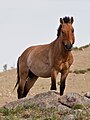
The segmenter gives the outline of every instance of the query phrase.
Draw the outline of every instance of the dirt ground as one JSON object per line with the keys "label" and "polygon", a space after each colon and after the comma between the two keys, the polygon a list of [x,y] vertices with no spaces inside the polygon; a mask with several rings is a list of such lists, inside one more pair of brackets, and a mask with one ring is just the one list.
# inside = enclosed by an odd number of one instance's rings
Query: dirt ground
{"label": "dirt ground", "polygon": [[[90,93],[90,46],[82,50],[75,50],[73,51],[74,61],[73,65],[71,67],[71,71],[80,70],[85,70],[89,69],[89,71],[87,71],[83,74],[79,73],[81,74],[69,73],[69,74],[67,78],[65,91],[64,95],[65,94],[69,92],[73,92],[80,93],[82,95],[89,91]],[[12,92],[17,79],[16,76],[16,69],[12,69],[14,70],[10,70],[0,73],[0,106],[2,106],[9,102],[17,100],[17,89],[13,92]],[[33,87],[30,91],[27,97],[29,97],[37,94],[38,93],[45,92],[49,90],[50,88],[50,78],[47,79],[43,78],[39,78],[36,82]],[[60,73],[57,78],[57,83],[60,81]],[[59,91],[59,85],[57,84],[57,91]]]}

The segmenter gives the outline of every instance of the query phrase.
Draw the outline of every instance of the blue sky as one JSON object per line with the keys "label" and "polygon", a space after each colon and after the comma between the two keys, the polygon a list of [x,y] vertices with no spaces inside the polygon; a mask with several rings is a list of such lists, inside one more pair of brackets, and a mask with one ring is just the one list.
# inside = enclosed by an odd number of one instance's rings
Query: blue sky
{"label": "blue sky", "polygon": [[76,40],[74,46],[81,46],[90,43],[90,14],[89,16],[90,8],[90,0],[0,0],[0,70],[4,69],[3,68],[3,65],[6,64],[10,67],[16,65],[16,62],[19,55],[29,46],[40,44],[48,43],[56,39],[57,29],[59,25],[59,21],[60,17],[69,16],[73,16],[75,20],[74,24]]}

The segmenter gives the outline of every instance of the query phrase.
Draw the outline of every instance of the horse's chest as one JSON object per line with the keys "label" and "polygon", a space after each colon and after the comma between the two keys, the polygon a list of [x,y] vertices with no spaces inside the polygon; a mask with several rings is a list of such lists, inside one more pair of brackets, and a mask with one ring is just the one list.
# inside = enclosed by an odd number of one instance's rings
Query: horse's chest
{"label": "horse's chest", "polygon": [[55,68],[59,71],[60,71],[64,70],[69,69],[70,65],[68,61],[57,61],[56,65],[55,63]]}
{"label": "horse's chest", "polygon": [[60,71],[63,70],[65,70],[69,68],[70,66],[68,62],[64,62],[60,64]]}

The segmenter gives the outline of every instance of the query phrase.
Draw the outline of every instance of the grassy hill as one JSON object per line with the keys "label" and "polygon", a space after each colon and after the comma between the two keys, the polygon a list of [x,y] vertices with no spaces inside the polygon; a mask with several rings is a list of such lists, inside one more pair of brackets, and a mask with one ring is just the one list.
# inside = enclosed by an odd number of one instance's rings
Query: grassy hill
{"label": "grassy hill", "polygon": [[[85,45],[87,46],[84,46],[80,48],[74,48],[74,50],[72,52],[74,57],[74,61],[72,67],[71,65],[71,69],[70,74],[69,74],[67,79],[65,93],[63,94],[66,94],[70,92],[74,92],[78,93],[82,95],[88,91],[90,91],[90,45]],[[16,90],[12,93],[14,86],[16,82],[16,69],[11,69],[13,70],[10,70],[0,73],[0,106],[1,106],[12,101],[17,100],[17,92]],[[47,92],[50,88],[50,78],[46,79],[42,78],[39,78],[29,93],[27,97],[27,98],[31,96],[33,96],[39,93],[43,92]],[[59,85],[60,77],[60,73],[57,78],[57,91],[59,91]]]}

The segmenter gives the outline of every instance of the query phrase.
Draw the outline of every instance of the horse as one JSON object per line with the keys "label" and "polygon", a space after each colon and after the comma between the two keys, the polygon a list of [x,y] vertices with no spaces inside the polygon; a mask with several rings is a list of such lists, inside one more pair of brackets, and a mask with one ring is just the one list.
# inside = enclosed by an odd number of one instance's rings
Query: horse
{"label": "horse", "polygon": [[48,44],[33,46],[27,48],[19,57],[17,63],[17,81],[15,86],[14,89],[18,86],[17,91],[18,99],[25,97],[26,97],[29,91],[32,87],[38,78],[39,77],[41,77],[46,78],[51,77],[51,85],[50,90],[56,90],[56,80],[58,73],[61,73],[60,84],[60,96],[63,95],[65,87],[65,82],[69,72],[70,66],[72,65],[73,61],[73,56],[71,52],[73,47],[73,45],[75,41],[74,30],[73,26],[74,18],[72,17],[66,17],[66,16],[62,18],[61,17],[59,21],[60,23],[59,27],[57,31],[57,38],[53,41]]}

